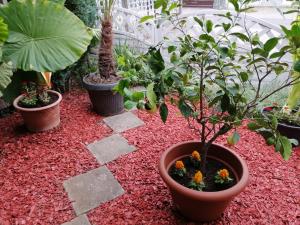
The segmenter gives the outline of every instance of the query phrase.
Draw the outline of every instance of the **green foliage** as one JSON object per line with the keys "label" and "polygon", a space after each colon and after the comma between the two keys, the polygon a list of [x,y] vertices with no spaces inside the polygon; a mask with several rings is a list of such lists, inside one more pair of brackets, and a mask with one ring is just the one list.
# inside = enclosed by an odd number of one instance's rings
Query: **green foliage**
{"label": "green foliage", "polygon": [[13,74],[12,67],[13,66],[9,63],[0,63],[0,97],[2,97],[4,91],[11,82],[11,78]]}
{"label": "green foliage", "polygon": [[292,143],[297,144],[297,141],[293,139],[289,139],[286,137],[281,135],[279,131],[277,129],[278,121],[276,117],[274,115],[270,114],[266,116],[262,116],[258,114],[253,120],[253,122],[248,123],[248,128],[253,131],[255,131],[262,135],[266,141],[267,145],[272,145],[275,147],[275,151],[280,153],[282,156],[284,160],[288,160],[291,155],[292,151]]}
{"label": "green foliage", "polygon": [[[293,10],[286,12],[287,13],[296,13],[296,18],[291,24],[291,25],[290,29],[286,28],[287,27],[282,26],[282,28],[285,33],[287,39],[289,40],[291,48],[291,52],[293,55],[293,62],[294,60],[293,70],[291,74],[292,79],[300,79],[300,3],[298,0],[294,0],[296,1],[293,1]],[[292,109],[297,106],[297,105],[300,100],[300,83],[296,83],[291,89],[287,101],[287,106],[291,109]],[[299,110],[299,114],[300,116],[300,112]]]}
{"label": "green foliage", "polygon": [[[153,83],[147,85],[147,93],[144,100],[140,100],[134,104],[131,98],[129,106],[139,105],[139,109],[146,109],[154,113],[158,108],[163,122],[167,120],[166,100],[171,98],[173,103],[177,106],[182,115],[187,119],[190,125],[196,123],[200,124],[194,127],[200,134],[203,152],[207,152],[212,143],[220,136],[225,134],[241,125],[243,120],[248,117],[254,117],[257,105],[264,101],[274,94],[286,87],[295,84],[297,80],[286,79],[280,86],[270,93],[264,93],[262,87],[264,82],[274,73],[278,76],[292,69],[282,59],[292,48],[288,45],[277,51],[280,38],[270,38],[263,42],[257,33],[248,33],[248,29],[236,21],[237,17],[228,12],[219,16],[225,18],[229,22],[216,24],[204,17],[194,17],[195,22],[202,31],[200,37],[191,36],[185,32],[187,25],[185,20],[168,11],[169,0],[160,0],[155,3],[155,8],[161,8],[161,14],[183,34],[173,42],[169,40],[150,48],[144,56],[154,75]],[[271,144],[277,149],[286,160],[290,155],[291,149],[291,141],[279,135],[276,129],[276,121],[274,120],[269,123],[267,118],[262,117],[263,122],[257,123],[265,130],[280,140]],[[249,0],[240,1],[235,0],[230,0],[238,14],[250,8],[246,6]],[[236,144],[241,137],[235,132],[227,138],[230,144]],[[240,51],[234,38],[227,38],[233,36],[243,42],[244,49],[249,49],[248,52]],[[216,37],[209,34],[216,28],[222,28],[224,33]],[[164,58],[161,53],[168,49],[169,57]],[[128,94],[133,95],[125,91],[119,91],[128,99]],[[246,95],[249,89],[253,91],[252,95]],[[205,153],[202,161],[205,166]],[[236,26],[242,31],[237,32]]]}
{"label": "green foliage", "polygon": [[194,190],[200,191],[204,190],[202,189],[206,187],[205,186],[204,182],[197,183],[193,181],[191,181],[188,186],[190,188]]}
{"label": "green foliage", "polygon": [[23,82],[22,90],[24,97],[20,100],[19,104],[23,107],[27,108],[31,108],[39,106],[44,106],[49,104],[51,99],[51,98],[47,91],[48,90],[43,87],[39,86],[35,83],[31,82],[25,82],[24,84]]}
{"label": "green foliage", "polygon": [[90,27],[94,27],[96,25],[97,17],[97,8],[96,1],[94,0],[66,0],[65,3],[65,7],[69,9],[71,11],[77,16],[84,22],[86,26]]}
{"label": "green foliage", "polygon": [[146,85],[151,83],[154,77],[154,75],[147,63],[147,59],[137,52],[133,50],[133,49],[126,45],[117,45],[114,50],[116,62],[117,62],[117,72],[123,79],[127,79],[131,85],[129,86],[133,86]]}
{"label": "green foliage", "polygon": [[33,70],[40,72],[49,71],[53,72],[64,68],[76,62],[85,51],[91,40],[92,36],[81,20],[63,6],[44,0],[37,1],[31,0],[25,0],[23,1],[13,1],[0,8],[0,15],[8,25],[9,29],[9,37],[3,47],[3,60],[12,62],[15,67],[27,71]]}
{"label": "green foliage", "polygon": [[0,17],[0,60],[1,62],[2,54],[2,46],[4,42],[5,42],[8,37],[8,28],[6,23],[4,23],[3,18]]}

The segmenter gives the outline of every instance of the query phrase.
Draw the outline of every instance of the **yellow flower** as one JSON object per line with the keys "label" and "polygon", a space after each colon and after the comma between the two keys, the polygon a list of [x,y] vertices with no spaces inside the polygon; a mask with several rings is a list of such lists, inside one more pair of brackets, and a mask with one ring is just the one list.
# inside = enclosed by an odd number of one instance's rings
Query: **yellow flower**
{"label": "yellow flower", "polygon": [[181,161],[176,161],[175,166],[176,169],[184,169],[184,163]]}
{"label": "yellow flower", "polygon": [[192,154],[192,158],[196,160],[201,161],[201,157],[198,151],[193,151]]}
{"label": "yellow flower", "polygon": [[203,180],[203,176],[201,172],[202,171],[197,171],[194,176],[194,181],[196,184],[200,184]]}
{"label": "yellow flower", "polygon": [[227,169],[221,169],[220,171],[219,169],[219,174],[220,178],[222,178],[224,180],[228,178],[229,177],[229,173]]}

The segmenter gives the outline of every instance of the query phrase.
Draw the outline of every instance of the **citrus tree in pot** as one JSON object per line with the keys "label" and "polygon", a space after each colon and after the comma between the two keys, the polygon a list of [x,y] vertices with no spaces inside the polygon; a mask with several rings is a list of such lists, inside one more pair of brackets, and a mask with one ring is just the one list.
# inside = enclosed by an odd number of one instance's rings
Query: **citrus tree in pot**
{"label": "citrus tree in pot", "polygon": [[[291,86],[289,95],[287,99],[287,104],[282,107],[277,105],[263,108],[264,113],[272,114],[278,118],[279,122],[278,127],[278,131],[282,134],[290,138],[295,138],[300,144],[300,83]],[[291,51],[293,58],[293,68],[290,74],[291,78],[295,79],[300,77],[300,1],[293,1],[293,10],[284,13],[292,13],[296,14],[296,19],[291,23],[291,27],[289,28],[282,26],[282,28],[286,36],[290,43]]]}
{"label": "citrus tree in pot", "polygon": [[27,75],[21,71],[34,71],[37,75],[37,85],[30,85],[30,87],[25,87],[26,92],[15,99],[14,105],[22,114],[25,124],[30,131],[41,131],[50,129],[58,125],[60,121],[59,104],[62,98],[58,92],[46,90],[51,87],[51,76],[53,72],[63,69],[77,61],[86,50],[92,38],[92,32],[84,25],[82,21],[71,12],[64,7],[64,1],[58,1],[42,0],[38,1],[32,0],[13,0],[0,8],[0,15],[8,27],[8,37],[3,46],[3,61],[8,63],[18,70],[20,75]]}
{"label": "citrus tree in pot", "polygon": [[[289,46],[276,50],[280,39],[274,37],[264,41],[255,33],[251,33],[240,18],[240,13],[246,10],[244,6],[249,0],[240,1],[230,0],[236,11],[234,15],[230,12],[218,16],[224,19],[221,24],[214,24],[211,20],[200,17],[193,17],[194,24],[193,29],[203,30],[199,36],[192,36],[186,33],[187,18],[181,18],[172,14],[171,10],[175,5],[165,0],[156,2],[156,8],[162,8],[162,14],[174,27],[173,38],[177,30],[180,35],[172,42],[169,37],[165,37],[163,42],[154,47],[150,48],[146,56],[149,64],[155,75],[153,82],[148,85],[146,93],[138,92],[131,92],[127,87],[125,82],[120,82],[116,89],[125,96],[125,106],[148,110],[152,112],[159,111],[162,121],[166,122],[168,115],[168,101],[177,106],[182,115],[186,118],[190,128],[199,134],[201,141],[191,141],[177,144],[164,152],[160,159],[159,170],[162,178],[169,188],[175,204],[183,215],[195,221],[209,221],[219,217],[233,198],[237,195],[246,187],[249,177],[248,169],[246,163],[237,153],[226,147],[215,143],[216,139],[222,135],[228,134],[227,142],[231,145],[235,144],[240,138],[237,127],[248,121],[248,126],[252,129],[257,128],[257,123],[251,119],[260,121],[260,131],[266,131],[274,141],[268,144],[274,144],[285,160],[289,158],[291,153],[291,140],[282,136],[276,131],[277,121],[275,117],[264,117],[257,113],[256,107],[258,103],[268,98],[271,93],[263,94],[262,89],[262,84],[274,71],[279,75],[284,71],[289,69],[289,65],[281,61],[282,57],[288,52]],[[287,78],[286,82],[273,92],[275,93],[285,87],[297,83],[299,79],[291,79]],[[250,88],[256,93],[254,97],[249,99],[245,97],[246,90]],[[223,33],[217,36],[212,35],[214,29],[222,29]],[[237,42],[242,42],[243,51],[237,47]],[[168,52],[169,60],[164,59],[163,54]]]}
{"label": "citrus tree in pot", "polygon": [[105,116],[118,114],[124,110],[123,101],[123,97],[119,93],[115,93],[113,90],[120,78],[117,76],[113,54],[113,31],[112,16],[115,0],[105,0],[101,2],[101,26],[100,43],[98,55],[98,73],[89,74],[83,78],[83,82],[84,86],[88,91],[94,110],[99,114]]}

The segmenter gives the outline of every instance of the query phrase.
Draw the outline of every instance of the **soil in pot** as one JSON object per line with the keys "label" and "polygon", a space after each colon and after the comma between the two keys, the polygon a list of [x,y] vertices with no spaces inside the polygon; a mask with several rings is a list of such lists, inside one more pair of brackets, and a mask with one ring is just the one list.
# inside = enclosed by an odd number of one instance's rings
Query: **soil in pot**
{"label": "soil in pot", "polygon": [[[224,164],[223,163],[216,160],[215,159],[207,158],[206,169],[206,174],[204,178],[205,187],[204,187],[202,191],[207,192],[213,192],[225,190],[233,186],[237,183],[237,181],[232,171]],[[184,164],[186,169],[186,175],[182,177],[175,174],[174,172],[176,169],[174,164],[171,166],[168,172],[171,177],[177,182],[182,185],[186,187],[188,187],[194,176],[194,175],[199,169],[194,167],[189,156],[187,156],[180,159]],[[216,184],[214,180],[214,178],[217,173],[217,172],[222,169],[226,169],[229,173],[229,178],[230,176],[233,180],[229,183],[223,184]]]}
{"label": "soil in pot", "polygon": [[90,84],[109,84],[116,83],[122,79],[121,77],[116,76],[112,76],[106,79],[103,79],[100,75],[94,74],[90,74],[90,75],[85,77],[85,82],[89,83]]}

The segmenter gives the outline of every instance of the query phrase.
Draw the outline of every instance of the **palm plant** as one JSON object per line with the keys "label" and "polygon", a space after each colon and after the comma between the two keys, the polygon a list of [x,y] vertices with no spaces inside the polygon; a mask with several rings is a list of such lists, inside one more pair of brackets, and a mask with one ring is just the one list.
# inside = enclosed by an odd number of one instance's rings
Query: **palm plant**
{"label": "palm plant", "polygon": [[101,36],[100,46],[99,51],[99,60],[98,64],[99,68],[99,71],[101,78],[108,79],[112,76],[116,76],[116,72],[114,60],[113,55],[113,35],[112,26],[113,28],[112,21],[112,13],[114,6],[115,0],[104,0],[102,3],[102,15],[100,19],[101,21],[101,27],[102,27],[100,36]]}

